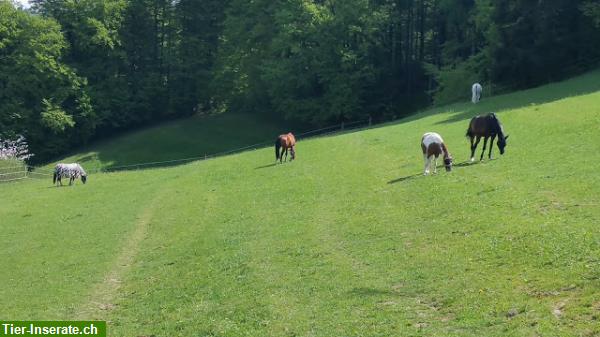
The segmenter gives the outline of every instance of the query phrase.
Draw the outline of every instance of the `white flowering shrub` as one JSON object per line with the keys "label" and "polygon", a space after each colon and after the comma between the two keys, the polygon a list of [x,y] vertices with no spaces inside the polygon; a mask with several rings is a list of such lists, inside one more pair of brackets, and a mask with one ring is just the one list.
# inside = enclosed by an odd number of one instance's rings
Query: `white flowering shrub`
{"label": "white flowering shrub", "polygon": [[14,160],[14,159],[23,161],[29,159],[34,155],[31,153],[29,153],[28,144],[23,136],[19,135],[15,140],[5,139],[0,139],[0,160]]}

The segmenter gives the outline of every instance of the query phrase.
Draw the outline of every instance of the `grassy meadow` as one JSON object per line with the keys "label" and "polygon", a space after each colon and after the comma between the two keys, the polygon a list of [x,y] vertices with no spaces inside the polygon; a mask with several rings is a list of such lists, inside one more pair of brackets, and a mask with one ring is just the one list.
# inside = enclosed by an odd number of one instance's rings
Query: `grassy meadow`
{"label": "grassy meadow", "polygon": [[[600,71],[559,83],[503,96],[485,97],[479,105],[467,103],[432,109],[397,123],[327,137],[299,140],[296,162],[275,165],[272,147],[169,168],[90,175],[87,184],[55,189],[47,178],[0,185],[0,300],[0,316],[9,319],[108,319],[109,336],[600,336],[600,319],[600,158]],[[495,159],[470,164],[466,129],[470,116],[495,110],[510,137],[503,157],[494,147]],[[419,137],[428,130],[442,134],[457,164],[452,172],[424,177]],[[111,141],[99,153],[111,151],[125,158],[152,156],[142,138],[124,145]],[[268,139],[281,130],[273,130],[268,134],[256,134],[249,138]],[[125,161],[100,157],[101,164]]]}

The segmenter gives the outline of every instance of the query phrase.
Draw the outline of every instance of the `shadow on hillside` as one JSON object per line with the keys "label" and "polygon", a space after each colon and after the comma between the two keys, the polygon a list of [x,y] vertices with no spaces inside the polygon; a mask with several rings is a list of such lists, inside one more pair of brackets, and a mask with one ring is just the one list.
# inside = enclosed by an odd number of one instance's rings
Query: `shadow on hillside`
{"label": "shadow on hillside", "polygon": [[294,129],[290,123],[282,120],[248,114],[226,114],[210,116],[196,116],[167,122],[122,133],[76,150],[67,156],[40,167],[47,170],[52,169],[55,162],[78,162],[90,173],[101,171],[121,171],[160,168],[184,165],[192,162],[271,146],[276,135],[289,131],[300,133],[304,131],[305,126],[296,124]]}
{"label": "shadow on hillside", "polygon": [[461,111],[435,124],[447,124],[472,118],[474,116],[491,112],[499,112],[505,110],[510,110],[535,105],[544,104],[566,98],[589,94],[600,91],[600,82],[598,78],[600,75],[600,69],[574,78],[563,81],[521,91],[493,96],[488,98],[483,97],[479,104],[465,103],[450,105]]}

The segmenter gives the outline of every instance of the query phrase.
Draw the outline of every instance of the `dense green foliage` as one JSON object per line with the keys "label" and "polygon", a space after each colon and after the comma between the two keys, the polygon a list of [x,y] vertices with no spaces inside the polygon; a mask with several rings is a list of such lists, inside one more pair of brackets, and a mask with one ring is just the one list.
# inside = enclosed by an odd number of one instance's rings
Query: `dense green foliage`
{"label": "dense green foliage", "polygon": [[86,92],[86,81],[76,74],[74,70],[61,59],[68,45],[60,31],[60,25],[52,19],[45,19],[14,9],[10,2],[0,1],[0,138],[14,138],[18,134],[26,135],[31,149],[40,157],[55,153],[66,146],[71,146],[70,141],[90,138],[96,119],[93,108]]}
{"label": "dense green foliage", "polygon": [[32,14],[13,9],[7,0],[0,0],[2,4],[0,35],[0,63],[3,89],[0,104],[0,133],[23,133],[30,140],[38,161],[94,137],[110,134],[117,130],[199,113],[219,113],[225,111],[283,117],[316,125],[370,117],[381,120],[403,116],[434,101],[443,102],[467,99],[472,81],[483,82],[485,96],[493,89],[522,88],[549,82],[591,67],[600,59],[600,20],[598,3],[588,0],[351,0],[254,0],[33,0]]}
{"label": "dense green foliage", "polygon": [[[331,137],[298,141],[296,162],[275,165],[272,147],[233,156],[171,168],[90,175],[87,185],[51,189],[51,178],[0,185],[0,270],[0,317],[11,319],[107,319],[110,336],[475,336],[480,337],[599,336],[600,248],[600,176],[597,171],[600,116],[600,71],[564,82],[488,99],[477,105],[462,103],[427,111],[400,123]],[[496,111],[510,137],[504,156],[472,165],[461,163],[469,158],[468,140],[463,136],[470,116],[489,110]],[[440,131],[458,164],[452,172],[422,177],[423,163],[419,141],[423,131]],[[137,149],[129,148],[124,155],[134,154],[146,144],[139,140]],[[181,129],[166,128],[176,138]]]}

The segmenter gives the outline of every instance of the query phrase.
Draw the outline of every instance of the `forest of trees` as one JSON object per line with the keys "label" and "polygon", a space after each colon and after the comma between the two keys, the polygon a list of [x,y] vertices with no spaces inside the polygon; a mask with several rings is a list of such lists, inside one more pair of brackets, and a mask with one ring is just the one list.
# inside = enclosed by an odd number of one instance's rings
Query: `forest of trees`
{"label": "forest of trees", "polygon": [[189,115],[233,112],[272,116],[317,125],[367,118],[382,120],[404,116],[433,102],[442,103],[468,98],[470,85],[475,81],[507,89],[519,89],[553,81],[597,66],[600,59],[600,4],[594,0],[199,0],[33,0],[31,9],[21,9],[9,0],[0,0],[0,139],[25,135],[36,161],[44,161],[96,138],[112,134],[116,131]]}

